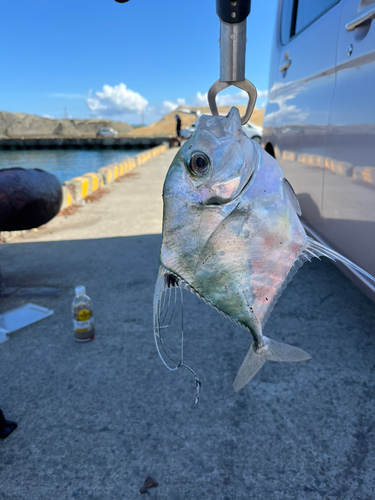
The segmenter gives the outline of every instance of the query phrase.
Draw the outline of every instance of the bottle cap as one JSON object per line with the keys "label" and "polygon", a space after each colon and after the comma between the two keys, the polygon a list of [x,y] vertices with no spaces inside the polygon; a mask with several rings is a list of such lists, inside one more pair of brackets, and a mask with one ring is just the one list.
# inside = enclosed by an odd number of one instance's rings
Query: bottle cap
{"label": "bottle cap", "polygon": [[77,286],[75,289],[76,296],[82,296],[86,294],[86,290],[85,286]]}

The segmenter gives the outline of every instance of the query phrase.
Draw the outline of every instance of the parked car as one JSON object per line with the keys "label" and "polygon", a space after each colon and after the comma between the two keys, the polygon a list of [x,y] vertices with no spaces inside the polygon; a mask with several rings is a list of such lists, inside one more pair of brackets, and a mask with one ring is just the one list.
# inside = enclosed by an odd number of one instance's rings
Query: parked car
{"label": "parked car", "polygon": [[[263,128],[254,124],[250,122],[248,122],[242,127],[247,136],[259,143],[261,142],[262,132],[263,134]],[[196,128],[196,123],[193,123],[191,126],[181,130],[181,137],[188,138],[195,132]]]}
{"label": "parked car", "polygon": [[187,139],[192,136],[196,129],[196,123],[194,123],[190,126],[185,128],[186,129],[181,129],[180,134],[180,136]]}
{"label": "parked car", "polygon": [[[327,243],[373,275],[375,271],[375,104],[374,92],[375,72],[375,23],[371,21],[375,14],[374,3],[356,0],[321,0],[317,2],[305,0],[279,0],[276,27],[272,51],[269,87],[269,101],[264,115],[262,146],[279,161],[300,202],[304,226],[319,240]],[[375,289],[367,280],[352,276],[355,282],[375,301]]]}
{"label": "parked car", "polygon": [[254,140],[258,143],[260,144],[263,133],[263,128],[260,126],[256,125],[251,122],[247,122],[246,124],[242,126],[243,130],[249,138]]}
{"label": "parked car", "polygon": [[110,128],[100,128],[98,132],[97,133],[97,137],[117,137],[118,135],[118,131],[114,130],[115,129],[108,127]]}

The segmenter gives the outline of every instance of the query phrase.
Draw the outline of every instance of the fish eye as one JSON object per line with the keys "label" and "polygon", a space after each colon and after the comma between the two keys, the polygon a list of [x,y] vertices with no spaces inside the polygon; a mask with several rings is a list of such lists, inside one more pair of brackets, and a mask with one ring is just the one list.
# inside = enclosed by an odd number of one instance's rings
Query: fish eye
{"label": "fish eye", "polygon": [[189,169],[191,173],[198,176],[202,176],[206,174],[208,171],[210,167],[210,161],[208,157],[205,153],[199,152],[194,152],[191,156],[189,164]]}

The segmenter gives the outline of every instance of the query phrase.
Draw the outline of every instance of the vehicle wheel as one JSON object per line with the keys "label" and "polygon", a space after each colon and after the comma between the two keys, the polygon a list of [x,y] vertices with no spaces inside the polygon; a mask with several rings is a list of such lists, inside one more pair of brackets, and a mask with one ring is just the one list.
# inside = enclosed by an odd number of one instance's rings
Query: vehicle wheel
{"label": "vehicle wheel", "polygon": [[261,137],[259,136],[255,136],[251,139],[253,140],[259,144],[261,143]]}
{"label": "vehicle wheel", "polygon": [[274,149],[271,143],[267,143],[264,149],[266,149],[264,150],[274,158],[276,159],[276,158],[275,154]]}

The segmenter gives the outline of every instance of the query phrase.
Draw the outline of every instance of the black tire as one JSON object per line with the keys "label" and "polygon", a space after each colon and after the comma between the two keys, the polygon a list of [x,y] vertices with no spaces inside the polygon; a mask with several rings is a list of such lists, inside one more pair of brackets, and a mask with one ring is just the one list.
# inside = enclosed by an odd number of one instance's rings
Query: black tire
{"label": "black tire", "polygon": [[259,144],[261,143],[261,137],[259,136],[256,136],[252,137],[252,139],[253,140]]}

